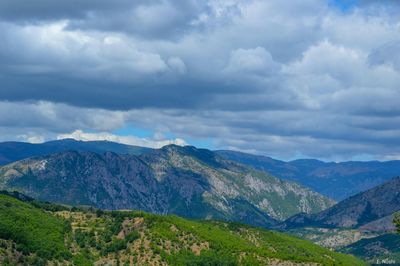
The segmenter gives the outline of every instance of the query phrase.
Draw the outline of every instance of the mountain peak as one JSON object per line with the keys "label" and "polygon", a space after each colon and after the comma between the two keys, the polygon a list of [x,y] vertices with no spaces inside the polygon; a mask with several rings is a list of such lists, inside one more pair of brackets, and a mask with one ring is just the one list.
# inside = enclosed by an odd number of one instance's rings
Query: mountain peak
{"label": "mountain peak", "polygon": [[330,208],[316,214],[308,215],[296,215],[288,219],[281,227],[286,228],[311,226],[326,227],[345,227],[356,228],[393,214],[397,211],[400,211],[400,177],[395,177],[387,182],[377,186],[364,192],[359,193],[338,203]]}

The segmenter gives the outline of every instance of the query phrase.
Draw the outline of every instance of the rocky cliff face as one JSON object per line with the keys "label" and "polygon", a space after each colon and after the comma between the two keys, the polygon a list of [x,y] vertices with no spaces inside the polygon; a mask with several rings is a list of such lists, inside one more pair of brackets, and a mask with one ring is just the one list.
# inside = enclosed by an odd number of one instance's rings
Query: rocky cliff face
{"label": "rocky cliff face", "polygon": [[330,208],[317,214],[301,214],[293,216],[280,226],[283,228],[292,228],[309,226],[322,227],[338,227],[357,228],[362,226],[374,228],[383,228],[381,229],[392,227],[389,220],[392,214],[400,210],[400,177],[397,177],[379,186],[361,193],[342,201]]}
{"label": "rocky cliff face", "polygon": [[276,219],[284,219],[299,212],[314,213],[330,207],[334,202],[314,192],[295,183],[282,180],[225,159],[208,150],[170,145],[158,150],[149,151],[139,156],[133,155],[122,155],[110,152],[99,154],[88,152],[65,152],[23,160],[0,168],[0,189],[14,189],[39,199],[68,204],[91,205],[105,209],[137,209],[164,214],[171,213],[192,218],[207,218],[233,220],[260,226],[269,226],[275,223]]}

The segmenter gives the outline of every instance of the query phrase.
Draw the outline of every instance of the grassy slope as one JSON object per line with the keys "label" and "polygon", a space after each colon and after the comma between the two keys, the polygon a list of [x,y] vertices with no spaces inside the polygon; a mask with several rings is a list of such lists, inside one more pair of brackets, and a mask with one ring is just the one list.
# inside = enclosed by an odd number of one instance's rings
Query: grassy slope
{"label": "grassy slope", "polygon": [[58,210],[51,205],[42,205],[38,209],[30,203],[25,203],[5,195],[0,195],[0,265],[17,265],[24,262],[30,265],[44,265],[46,260],[57,261],[64,265],[91,265],[95,261],[105,263],[118,260],[121,266],[131,263],[138,265],[154,264],[159,265],[263,265],[288,260],[295,262],[315,262],[325,265],[364,265],[364,263],[351,256],[335,253],[306,241],[283,234],[232,223],[217,222],[191,221],[174,216],[160,216],[139,212],[101,212]]}
{"label": "grassy slope", "polygon": [[46,258],[55,258],[60,259],[70,257],[70,253],[64,245],[65,222],[36,208],[29,204],[8,196],[0,195],[0,238],[13,240],[17,244],[17,249],[25,253],[37,253],[39,257]]}

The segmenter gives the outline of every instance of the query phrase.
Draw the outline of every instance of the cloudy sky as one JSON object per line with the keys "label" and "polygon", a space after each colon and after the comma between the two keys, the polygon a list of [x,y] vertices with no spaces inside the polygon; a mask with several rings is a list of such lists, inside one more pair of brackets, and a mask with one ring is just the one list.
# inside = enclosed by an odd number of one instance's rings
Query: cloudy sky
{"label": "cloudy sky", "polygon": [[0,6],[0,140],[15,140],[35,142],[68,137],[79,139],[105,139],[144,146],[157,147],[170,143],[187,144],[214,149],[235,149],[286,159],[312,157],[326,160],[373,159],[386,160],[400,158],[400,0],[343,0],[339,1],[319,0],[284,1],[280,0],[84,0],[1,0]]}

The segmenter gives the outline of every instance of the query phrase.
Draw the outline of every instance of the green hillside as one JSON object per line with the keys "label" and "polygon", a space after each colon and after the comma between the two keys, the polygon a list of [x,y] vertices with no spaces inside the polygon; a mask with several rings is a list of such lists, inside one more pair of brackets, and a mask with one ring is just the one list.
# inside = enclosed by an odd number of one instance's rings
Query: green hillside
{"label": "green hillside", "polygon": [[335,253],[306,241],[280,233],[250,227],[239,224],[213,221],[192,221],[174,216],[162,216],[130,211],[117,211],[107,212],[63,207],[55,205],[39,203],[35,201],[24,202],[5,195],[0,195],[0,265],[52,265],[56,262],[60,265],[91,265],[96,262],[97,266],[109,263],[116,265],[265,265],[272,264],[277,265],[287,260],[295,263],[314,262],[323,265],[364,265],[364,263],[351,256]]}

